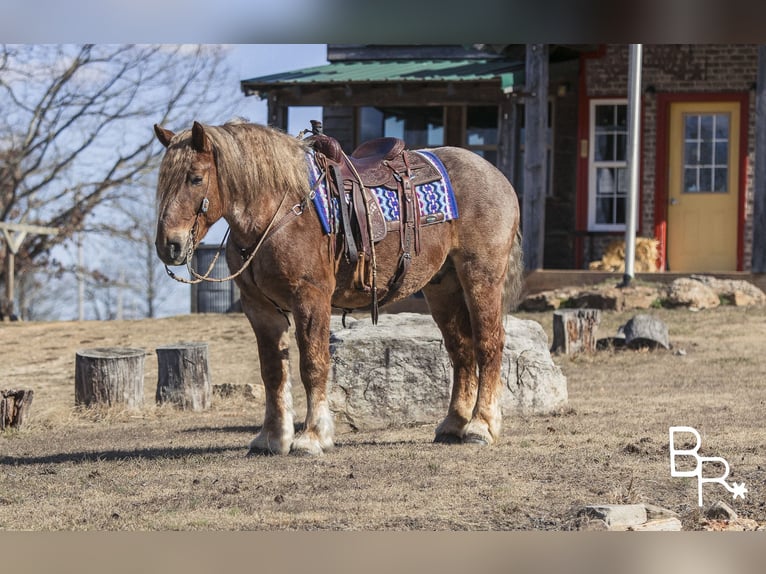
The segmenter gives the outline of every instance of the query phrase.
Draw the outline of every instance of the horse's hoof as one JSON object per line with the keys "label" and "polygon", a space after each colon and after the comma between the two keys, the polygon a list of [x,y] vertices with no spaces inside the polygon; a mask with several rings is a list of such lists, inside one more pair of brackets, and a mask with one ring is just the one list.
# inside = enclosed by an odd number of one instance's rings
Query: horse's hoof
{"label": "horse's hoof", "polygon": [[459,436],[452,434],[445,433],[441,433],[436,435],[433,442],[439,444],[463,444],[463,439]]}
{"label": "horse's hoof", "polygon": [[464,444],[469,444],[483,446],[489,446],[490,442],[484,437],[480,435],[476,434],[467,434],[463,439]]}

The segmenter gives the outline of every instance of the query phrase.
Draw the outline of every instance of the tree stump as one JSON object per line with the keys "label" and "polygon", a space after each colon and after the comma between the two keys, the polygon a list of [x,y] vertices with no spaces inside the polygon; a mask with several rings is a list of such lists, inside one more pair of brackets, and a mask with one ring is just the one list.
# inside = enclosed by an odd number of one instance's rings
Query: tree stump
{"label": "tree stump", "polygon": [[33,390],[2,390],[0,393],[0,431],[10,428],[21,428],[28,410],[32,402],[34,394]]}
{"label": "tree stump", "polygon": [[669,350],[668,328],[666,324],[661,320],[651,315],[645,314],[639,314],[630,319],[623,327],[626,346],[633,349],[643,347],[653,348],[662,347]]}
{"label": "tree stump", "polygon": [[209,374],[207,355],[208,343],[192,342],[183,342],[173,345],[156,348],[158,363],[158,382],[156,394],[156,400],[158,404],[169,402],[184,410],[201,411],[208,409],[211,405],[212,393],[212,387]]}
{"label": "tree stump", "polygon": [[100,404],[111,406],[123,404],[130,408],[139,408],[143,403],[144,367],[145,351],[142,349],[114,347],[82,349],[76,352],[75,387],[75,404],[88,406]]}
{"label": "tree stump", "polygon": [[553,343],[550,352],[561,352],[568,355],[579,353],[593,353],[596,349],[596,333],[600,318],[600,309],[567,309],[555,311],[553,315]]}

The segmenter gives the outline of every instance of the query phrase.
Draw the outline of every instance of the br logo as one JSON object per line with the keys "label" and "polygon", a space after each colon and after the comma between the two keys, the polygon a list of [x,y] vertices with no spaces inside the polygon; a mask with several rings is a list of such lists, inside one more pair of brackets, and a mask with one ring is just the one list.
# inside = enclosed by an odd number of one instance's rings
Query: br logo
{"label": "br logo", "polygon": [[[701,437],[697,430],[691,427],[683,426],[670,427],[669,432],[670,440],[669,444],[671,477],[696,477],[698,481],[698,503],[701,508],[703,503],[702,487],[704,483],[719,483],[732,493],[734,500],[738,497],[744,498],[747,491],[744,482],[740,484],[733,482],[729,484],[726,480],[729,474],[730,469],[727,461],[720,457],[704,457],[698,455],[698,451],[701,446]],[[677,449],[675,443],[675,436],[679,433],[690,433],[697,439],[694,447],[690,449]],[[709,463],[713,466],[720,466],[725,471],[720,476],[714,477],[704,476],[703,463]],[[689,470],[689,464],[682,464],[682,470],[677,469],[676,457],[690,457],[694,459],[694,468]]]}

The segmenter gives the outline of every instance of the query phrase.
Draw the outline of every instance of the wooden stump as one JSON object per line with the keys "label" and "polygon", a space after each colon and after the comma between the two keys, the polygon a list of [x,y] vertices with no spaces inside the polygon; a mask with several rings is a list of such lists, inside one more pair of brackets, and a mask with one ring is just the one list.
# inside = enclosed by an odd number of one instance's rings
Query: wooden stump
{"label": "wooden stump", "polygon": [[99,404],[110,406],[123,404],[130,408],[139,408],[143,403],[144,367],[145,351],[141,349],[116,347],[82,349],[76,352],[75,387],[75,404],[89,406]]}
{"label": "wooden stump", "polygon": [[174,345],[156,348],[158,363],[158,382],[156,396],[156,400],[158,404],[169,402],[184,410],[201,411],[208,409],[211,405],[212,389],[208,367],[207,353],[208,347],[207,343],[193,342],[181,342]]}
{"label": "wooden stump", "polygon": [[553,315],[553,341],[551,352],[561,352],[568,355],[579,353],[593,353],[596,349],[596,333],[600,318],[600,310],[594,309],[567,309],[555,311]]}
{"label": "wooden stump", "polygon": [[28,410],[32,402],[34,394],[33,390],[2,390],[0,393],[0,431],[10,428],[21,428]]}

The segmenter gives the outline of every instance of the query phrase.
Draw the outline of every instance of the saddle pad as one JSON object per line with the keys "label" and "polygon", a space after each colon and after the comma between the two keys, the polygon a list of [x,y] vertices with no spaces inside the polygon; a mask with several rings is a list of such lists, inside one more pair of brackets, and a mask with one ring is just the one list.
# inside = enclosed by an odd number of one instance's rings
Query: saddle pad
{"label": "saddle pad", "polygon": [[[421,218],[421,224],[425,225],[447,221],[458,218],[458,211],[452,187],[447,173],[441,161],[433,153],[426,151],[416,151],[425,158],[440,172],[441,179],[430,183],[419,185],[415,187]],[[312,188],[317,187],[313,200],[319,219],[326,234],[335,231],[333,223],[338,221],[338,198],[328,198],[327,188],[323,179],[317,186],[321,173],[315,161],[313,152],[307,152],[309,171],[309,181]],[[385,187],[372,187],[371,189],[377,200],[386,221],[391,223],[400,221],[400,210],[397,192]]]}

